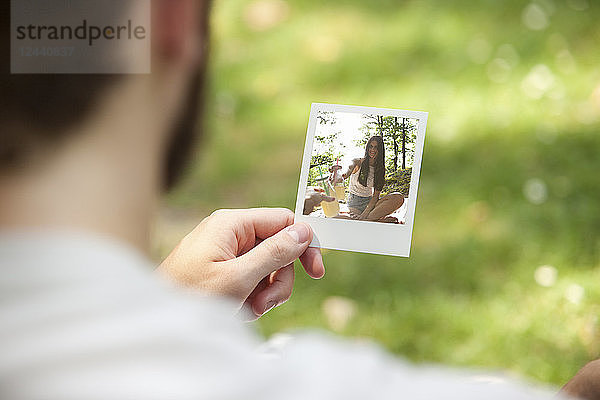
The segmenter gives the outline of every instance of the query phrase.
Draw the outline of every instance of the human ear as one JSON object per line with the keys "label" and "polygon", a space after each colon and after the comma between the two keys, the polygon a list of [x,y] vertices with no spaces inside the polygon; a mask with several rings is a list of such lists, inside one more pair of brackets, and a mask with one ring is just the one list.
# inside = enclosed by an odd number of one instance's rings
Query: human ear
{"label": "human ear", "polygon": [[160,58],[170,62],[185,61],[197,61],[202,54],[200,31],[200,21],[201,17],[200,13],[204,8],[198,7],[202,2],[207,0],[154,0],[152,3],[152,9],[154,48]]}

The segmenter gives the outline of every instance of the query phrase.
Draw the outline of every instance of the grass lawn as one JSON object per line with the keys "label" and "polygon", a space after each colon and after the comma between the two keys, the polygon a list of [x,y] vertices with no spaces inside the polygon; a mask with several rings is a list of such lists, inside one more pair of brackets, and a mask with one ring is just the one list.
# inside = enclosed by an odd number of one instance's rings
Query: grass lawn
{"label": "grass lawn", "polygon": [[430,112],[416,212],[412,253],[409,259],[324,250],[327,275],[322,281],[310,281],[297,267],[297,282],[292,300],[258,321],[257,328],[267,336],[285,330],[317,327],[355,338],[373,338],[392,352],[415,361],[508,370],[527,378],[560,386],[587,361],[600,356],[600,55],[598,51],[600,6],[591,0],[487,1],[342,1],[217,0],[213,12],[213,45],[205,141],[184,184],[166,200],[165,211],[157,226],[156,255],[160,256],[201,217],[218,208],[270,206],[294,207],[310,102],[326,102],[421,110]]}

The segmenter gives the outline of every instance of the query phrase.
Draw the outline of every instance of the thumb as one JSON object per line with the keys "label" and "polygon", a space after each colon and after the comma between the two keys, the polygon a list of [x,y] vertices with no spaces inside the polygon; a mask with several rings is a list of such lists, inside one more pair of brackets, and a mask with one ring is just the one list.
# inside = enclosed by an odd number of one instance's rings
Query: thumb
{"label": "thumb", "polygon": [[303,223],[299,223],[289,227],[266,239],[251,250],[238,258],[232,260],[240,270],[245,270],[247,278],[252,280],[256,284],[273,272],[292,263],[301,255],[306,251],[312,239],[312,231],[308,225]]}

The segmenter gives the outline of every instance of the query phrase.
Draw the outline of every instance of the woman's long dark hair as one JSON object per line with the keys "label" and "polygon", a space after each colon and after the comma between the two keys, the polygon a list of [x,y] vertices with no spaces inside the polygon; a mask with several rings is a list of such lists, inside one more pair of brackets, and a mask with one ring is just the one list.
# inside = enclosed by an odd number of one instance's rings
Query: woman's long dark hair
{"label": "woman's long dark hair", "polygon": [[364,186],[367,186],[368,176],[370,171],[369,156],[369,145],[373,142],[377,142],[378,151],[375,162],[374,169],[374,189],[378,191],[382,190],[385,183],[385,152],[383,140],[381,136],[372,136],[366,144],[365,155],[360,169],[358,181]]}

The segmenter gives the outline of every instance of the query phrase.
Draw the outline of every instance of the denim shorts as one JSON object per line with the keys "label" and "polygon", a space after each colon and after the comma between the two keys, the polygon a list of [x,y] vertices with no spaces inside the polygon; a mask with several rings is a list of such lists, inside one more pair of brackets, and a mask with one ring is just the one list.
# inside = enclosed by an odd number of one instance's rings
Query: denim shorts
{"label": "denim shorts", "polygon": [[349,193],[347,201],[347,204],[349,208],[357,209],[361,214],[365,209],[370,201],[371,201],[372,197],[363,197],[352,194],[354,193]]}

